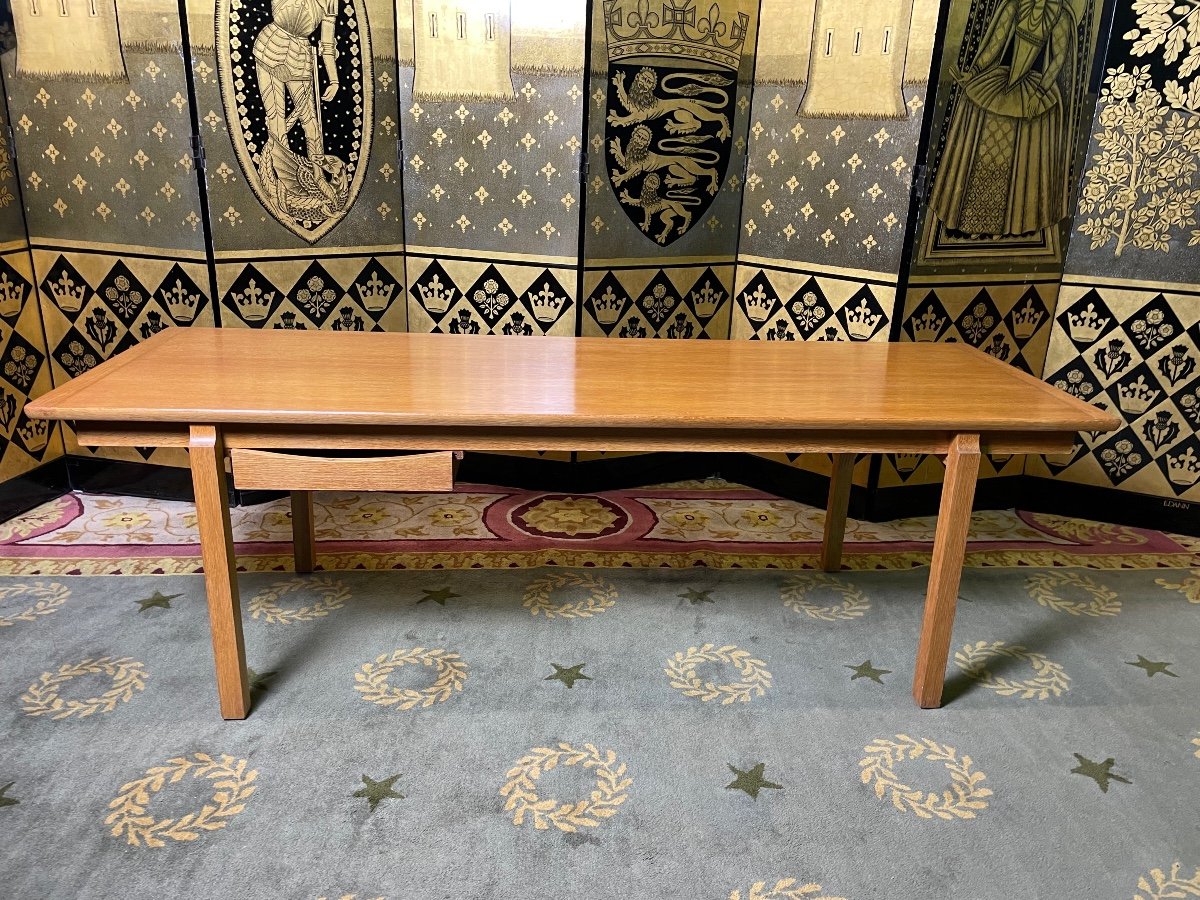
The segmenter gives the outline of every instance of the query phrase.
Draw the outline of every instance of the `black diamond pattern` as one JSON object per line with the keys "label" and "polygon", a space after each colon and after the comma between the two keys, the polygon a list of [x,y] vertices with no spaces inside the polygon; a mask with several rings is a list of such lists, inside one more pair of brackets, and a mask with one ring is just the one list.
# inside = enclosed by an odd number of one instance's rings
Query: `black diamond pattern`
{"label": "black diamond pattern", "polygon": [[9,264],[0,257],[0,317],[11,323],[17,319],[32,288],[31,283],[26,279]]}
{"label": "black diamond pattern", "polygon": [[223,305],[233,311],[247,324],[253,327],[262,327],[278,307],[284,298],[282,292],[252,265],[247,265],[239,274],[223,298]]}
{"label": "black diamond pattern", "polygon": [[368,315],[378,322],[396,300],[401,299],[403,293],[398,282],[392,275],[378,260],[373,258],[363,269],[350,287],[350,293],[359,303]]}
{"label": "black diamond pattern", "polygon": [[[831,305],[815,278],[810,277],[793,295],[786,307],[793,323],[804,340],[808,340],[832,315]],[[778,338],[779,323],[776,321],[773,326]]]}
{"label": "black diamond pattern", "polygon": [[632,301],[619,281],[612,272],[607,272],[599,282],[586,301],[590,313],[597,323],[606,334],[611,334],[617,323],[623,319]]}
{"label": "black diamond pattern", "polygon": [[950,317],[943,303],[935,291],[930,290],[924,299],[918,304],[913,313],[904,324],[903,330],[913,341],[936,342],[945,333],[951,321]]}
{"label": "black diamond pattern", "polygon": [[154,294],[173,321],[180,325],[192,323],[208,301],[205,293],[179,264],[175,264],[167,274]]}
{"label": "black diamond pattern", "polygon": [[411,295],[425,310],[435,323],[441,323],[460,295],[455,283],[442,266],[436,260],[431,262],[410,289]]}
{"label": "black diamond pattern", "polygon": [[1116,318],[1098,292],[1094,289],[1087,292],[1058,317],[1059,323],[1077,349],[1082,350],[1104,337],[1116,324]]}
{"label": "black diamond pattern", "polygon": [[529,314],[533,319],[536,327],[540,327],[544,333],[570,309],[572,302],[567,293],[550,270],[546,269],[530,285],[522,301]]}
{"label": "black diamond pattern", "polygon": [[659,270],[638,296],[635,303],[650,327],[657,332],[671,316],[681,301],[676,290],[664,271]]}
{"label": "black diamond pattern", "polygon": [[318,327],[324,324],[334,312],[345,293],[338,283],[319,262],[313,261],[289,292],[288,297],[296,308]]}
{"label": "black diamond pattern", "polygon": [[1147,358],[1164,348],[1178,342],[1184,335],[1184,329],[1179,319],[1171,309],[1165,297],[1160,293],[1147,304],[1142,306],[1122,323],[1125,331],[1131,338],[1143,357]]}
{"label": "black diamond pattern", "polygon": [[503,278],[494,265],[489,265],[465,293],[466,300],[487,325],[489,329],[493,328],[518,299],[516,294]]}
{"label": "black diamond pattern", "polygon": [[108,310],[112,312],[127,329],[140,314],[150,298],[147,290],[123,262],[118,261],[98,286],[97,291],[100,300]]}
{"label": "black diamond pattern", "polygon": [[863,285],[838,312],[838,316],[850,340],[868,340],[881,329],[886,327],[888,320],[886,313],[867,285]]}
{"label": "black diamond pattern", "polygon": [[769,320],[773,319],[782,307],[778,294],[764,272],[760,270],[744,287],[738,295],[737,300],[756,332]]}
{"label": "black diamond pattern", "polygon": [[721,281],[709,267],[704,272],[691,288],[684,296],[684,301],[692,313],[702,325],[706,324],[728,300],[728,295]]}
{"label": "black diamond pattern", "polygon": [[44,294],[73,322],[77,319],[83,307],[94,293],[90,286],[83,277],[64,257],[60,255],[41,284]]}
{"label": "black diamond pattern", "polygon": [[986,289],[981,289],[966,307],[955,323],[962,339],[973,346],[980,347],[1000,323],[1002,318],[997,307]]}

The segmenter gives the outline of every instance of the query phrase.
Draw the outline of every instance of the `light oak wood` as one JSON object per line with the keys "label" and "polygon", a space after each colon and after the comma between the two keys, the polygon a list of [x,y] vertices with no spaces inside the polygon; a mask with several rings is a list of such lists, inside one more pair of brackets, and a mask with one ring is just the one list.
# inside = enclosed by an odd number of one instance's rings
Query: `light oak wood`
{"label": "light oak wood", "polygon": [[235,485],[243,489],[399,491],[444,492],[453,489],[453,453],[448,451],[397,456],[362,457],[326,457],[248,449],[232,449],[231,455]]}
{"label": "light oak wood", "polygon": [[955,439],[946,458],[946,471],[938,515],[913,686],[913,696],[921,708],[935,708],[941,705],[945,673],[971,516],[972,506],[981,456],[978,435],[964,433]]}
{"label": "light oak wood", "polygon": [[298,574],[311,573],[316,565],[315,525],[312,493],[308,491],[294,491],[290,493],[291,514],[293,537],[294,570]]}
{"label": "light oak wood", "polygon": [[820,556],[820,566],[826,572],[838,571],[841,567],[841,558],[855,458],[853,453],[838,453],[833,456],[833,467],[825,517],[823,539]]}
{"label": "light oak wood", "polygon": [[964,344],[701,341],[615,341],[599,338],[548,338],[531,341],[504,336],[279,331],[265,340],[261,330],[190,328],[169,329],[28,404],[27,413],[37,418],[172,423],[349,425],[673,430],[911,431],[992,432],[1110,430],[1119,426],[1117,417],[1053,388]]}
{"label": "light oak wood", "polygon": [[[921,706],[939,705],[980,452],[1058,454],[1070,450],[1078,431],[1110,431],[1122,421],[965,345],[650,341],[426,335],[187,329],[169,329],[25,406],[33,417],[73,419],[84,446],[191,446],[222,711],[226,717],[244,717],[248,703],[222,453],[229,447],[240,486],[294,490],[297,571],[313,566],[310,490],[322,488],[448,490],[454,478],[447,449],[677,450],[721,452],[825,452],[837,454],[822,554],[823,568],[838,568],[854,454],[929,453],[948,457],[913,694]],[[320,458],[321,451],[398,450],[435,452],[399,458]],[[316,451],[316,458],[280,453],[281,448]]]}
{"label": "light oak wood", "polygon": [[228,502],[228,488],[220,432],[211,425],[192,425],[189,452],[197,515],[221,714],[226,719],[243,719],[248,715],[250,704],[239,596]]}
{"label": "light oak wood", "polygon": [[[471,428],[408,427],[400,428],[361,426],[346,428],[315,425],[229,426],[223,430],[227,448],[329,450],[436,450],[449,446],[472,450],[561,450],[830,453],[921,453],[944,456],[953,436],[947,432],[917,432],[894,430],[873,434],[851,431],[701,429],[695,430],[543,428],[535,431],[513,427]],[[149,429],[136,425],[79,422],[76,432],[82,446],[188,446],[186,429]],[[983,452],[1003,454],[1070,453],[1075,437],[1075,432],[997,432],[984,437]]]}

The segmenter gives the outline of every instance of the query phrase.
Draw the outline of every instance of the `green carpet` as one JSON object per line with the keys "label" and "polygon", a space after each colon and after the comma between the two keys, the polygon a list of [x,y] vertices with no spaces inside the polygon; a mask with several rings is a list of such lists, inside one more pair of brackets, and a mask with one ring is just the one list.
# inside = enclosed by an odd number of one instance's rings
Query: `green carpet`
{"label": "green carpet", "polygon": [[964,577],[944,710],[919,711],[909,691],[925,570],[820,574],[724,570],[576,570],[353,572],[308,576],[248,575],[241,581],[256,708],[246,722],[222,722],[217,711],[202,581],[198,576],[0,579],[0,896],[8,898],[532,898],[646,898],[914,900],[918,898],[1100,900],[1200,897],[1200,656],[1200,578],[1186,570],[1110,571],[970,569]]}

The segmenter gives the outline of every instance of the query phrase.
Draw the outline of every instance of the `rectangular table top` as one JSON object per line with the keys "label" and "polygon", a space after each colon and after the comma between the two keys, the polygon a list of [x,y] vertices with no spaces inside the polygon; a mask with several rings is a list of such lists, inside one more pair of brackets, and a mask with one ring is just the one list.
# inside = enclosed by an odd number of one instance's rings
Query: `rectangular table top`
{"label": "rectangular table top", "polygon": [[432,425],[441,426],[826,429],[850,430],[1045,431],[1113,430],[1120,419],[965,345],[943,344],[631,340],[593,338],[272,331],[172,327],[26,405],[28,415],[39,418],[124,422],[298,425]]}

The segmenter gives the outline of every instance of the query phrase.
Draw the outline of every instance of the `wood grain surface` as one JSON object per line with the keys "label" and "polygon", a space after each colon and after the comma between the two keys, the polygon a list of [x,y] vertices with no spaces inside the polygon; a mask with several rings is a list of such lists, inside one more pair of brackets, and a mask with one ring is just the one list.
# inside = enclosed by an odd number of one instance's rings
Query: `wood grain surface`
{"label": "wood grain surface", "polygon": [[170,423],[512,427],[908,430],[945,430],[953,432],[1113,430],[1119,419],[963,344],[778,343],[738,341],[654,341],[419,334],[261,331],[195,328],[170,328],[30,403],[25,410],[33,417],[102,421]]}

